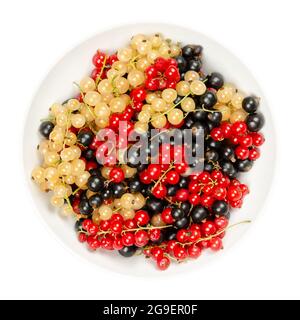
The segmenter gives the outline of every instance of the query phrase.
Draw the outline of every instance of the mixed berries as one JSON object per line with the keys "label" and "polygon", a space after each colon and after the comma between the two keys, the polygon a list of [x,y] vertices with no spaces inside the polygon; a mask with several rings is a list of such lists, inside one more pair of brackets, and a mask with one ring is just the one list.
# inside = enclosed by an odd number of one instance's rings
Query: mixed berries
{"label": "mixed berries", "polygon": [[[242,182],[241,173],[249,171],[261,154],[260,149],[265,140],[261,130],[265,121],[259,110],[260,98],[245,95],[232,84],[226,83],[223,76],[217,72],[207,73],[203,67],[203,48],[199,45],[187,45],[182,47],[159,34],[149,36],[138,34],[131,39],[129,45],[110,55],[98,49],[92,58],[93,68],[89,76],[84,77],[79,83],[80,94],[60,104],[56,103],[51,106],[49,118],[41,123],[39,130],[43,138],[38,147],[43,162],[32,171],[32,177],[43,192],[51,192],[51,204],[59,209],[64,216],[74,216],[76,220],[75,227],[79,242],[85,243],[90,250],[104,250],[117,251],[124,257],[131,257],[140,252],[155,262],[158,269],[166,270],[172,261],[181,262],[188,259],[198,259],[204,250],[218,251],[223,248],[223,239],[228,228],[232,208],[241,208],[250,188]],[[187,132],[191,134],[190,142],[186,142]]]}

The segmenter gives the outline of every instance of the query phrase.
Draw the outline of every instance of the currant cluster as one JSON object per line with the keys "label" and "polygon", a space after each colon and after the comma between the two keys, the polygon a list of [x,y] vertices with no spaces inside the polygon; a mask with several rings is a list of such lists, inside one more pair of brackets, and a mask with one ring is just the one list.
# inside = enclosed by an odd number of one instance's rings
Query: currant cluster
{"label": "currant cluster", "polygon": [[[51,106],[49,116],[40,123],[39,132],[43,138],[38,147],[42,163],[32,171],[32,178],[43,192],[51,192],[50,202],[65,216],[75,216],[75,228],[80,242],[85,242],[90,250],[116,250],[125,258],[141,253],[155,261],[159,269],[166,270],[172,260],[180,262],[189,258],[197,259],[206,248],[216,252],[223,248],[222,240],[229,227],[231,208],[241,208],[244,198],[249,192],[248,186],[240,181],[241,173],[249,171],[260,156],[260,149],[265,139],[261,131],[265,121],[259,110],[259,98],[252,96],[247,96],[230,83],[226,83],[223,76],[217,72],[207,73],[203,68],[202,56],[203,47],[190,44],[182,47],[159,34],[149,36],[138,34],[132,38],[127,46],[110,55],[98,49],[92,58],[93,68],[89,76],[85,76],[77,85],[80,94],[62,103],[56,103]],[[187,129],[192,135],[189,143],[185,142]],[[138,133],[141,139],[137,142],[131,137]],[[190,158],[194,154],[203,149],[203,154]],[[109,139],[101,139],[98,132]]]}

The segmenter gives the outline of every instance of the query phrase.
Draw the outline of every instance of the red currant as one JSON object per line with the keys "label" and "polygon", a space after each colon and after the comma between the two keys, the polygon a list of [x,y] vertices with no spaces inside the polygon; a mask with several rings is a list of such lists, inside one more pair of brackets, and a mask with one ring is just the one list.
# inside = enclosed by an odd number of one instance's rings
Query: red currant
{"label": "red currant", "polygon": [[183,260],[187,257],[187,253],[185,248],[182,246],[178,244],[176,244],[173,249],[173,254],[175,258],[179,260]]}
{"label": "red currant", "polygon": [[130,93],[130,98],[131,96],[132,100],[140,102],[144,101],[146,98],[147,93],[144,87],[138,87],[133,89],[132,89]]}
{"label": "red currant", "polygon": [[249,155],[249,160],[255,161],[256,160],[260,157],[260,152],[258,148],[252,148],[251,150],[250,148]]}
{"label": "red currant", "polygon": [[150,229],[149,232],[149,236],[150,240],[154,242],[159,240],[161,236],[161,230],[156,228],[154,229]]}
{"label": "red currant", "polygon": [[249,149],[245,147],[241,146],[237,146],[235,150],[235,153],[238,159],[244,160],[248,158],[249,156]]}
{"label": "red currant", "polygon": [[144,230],[138,230],[135,234],[135,245],[138,247],[143,247],[148,243],[149,239],[148,233]]}
{"label": "red currant", "polygon": [[106,59],[106,54],[98,50],[93,57],[92,61],[95,66],[95,67],[100,69],[102,68],[104,63]]}
{"label": "red currant", "polygon": [[154,260],[159,260],[157,259],[163,257],[164,252],[162,248],[158,247],[153,247],[151,250],[151,255]]}
{"label": "red currant", "polygon": [[239,187],[231,186],[230,185],[227,191],[227,196],[228,200],[232,202],[237,201],[241,199],[243,194],[242,193],[242,192]]}
{"label": "red currant", "polygon": [[152,193],[156,198],[161,199],[165,198],[167,194],[167,189],[165,185],[161,183],[159,184],[155,187],[153,188]]}
{"label": "red currant", "polygon": [[158,180],[160,178],[162,170],[160,165],[158,164],[150,164],[147,169],[147,171],[150,176],[152,180]]}
{"label": "red currant", "polygon": [[157,266],[161,271],[165,270],[169,267],[170,263],[170,259],[166,256],[165,255],[161,257],[158,257],[157,262]]}
{"label": "red currant", "polygon": [[201,196],[197,193],[193,193],[189,195],[188,201],[194,206],[198,205],[199,203],[200,205],[201,200]]}
{"label": "red currant", "polygon": [[87,241],[87,235],[84,233],[80,232],[78,235],[78,240],[82,243]]}
{"label": "red currant", "polygon": [[214,251],[218,251],[223,248],[222,240],[218,237],[215,237],[209,240],[209,248]]}
{"label": "red currant", "polygon": [[174,170],[169,171],[166,175],[166,180],[168,184],[174,185],[178,183],[180,179],[180,175]]}
{"label": "red currant", "polygon": [[118,234],[122,232],[123,227],[122,222],[118,221],[112,221],[111,224],[111,231],[116,234]]}
{"label": "red currant", "polygon": [[201,254],[201,250],[202,251],[200,247],[196,244],[191,244],[193,245],[189,246],[187,252],[188,250],[188,255],[189,257],[194,259],[198,258]]}
{"label": "red currant", "polygon": [[215,225],[213,222],[209,221],[206,221],[208,222],[204,222],[201,227],[201,233],[206,237],[211,236],[215,234],[217,230]]}
{"label": "red currant", "polygon": [[118,167],[117,167],[115,168],[114,168],[110,171],[109,176],[110,180],[114,182],[114,183],[118,183],[122,182],[125,178],[125,175],[122,169]]}
{"label": "red currant", "polygon": [[253,141],[251,135],[244,135],[246,136],[241,136],[238,138],[239,144],[240,145],[244,147],[249,148],[251,146],[252,146]]}
{"label": "red currant", "polygon": [[140,210],[136,212],[135,215],[134,219],[139,226],[144,226],[148,224],[150,220],[149,214],[145,211],[144,210]]}
{"label": "red currant", "polygon": [[179,242],[184,243],[188,241],[189,239],[189,234],[187,230],[185,229],[181,229],[177,232],[176,237],[176,238]]}
{"label": "red currant", "polygon": [[238,122],[233,123],[231,127],[231,131],[233,135],[241,135],[246,133],[247,131],[247,126],[245,122],[241,121],[236,121]]}
{"label": "red currant", "polygon": [[173,217],[172,218],[171,210],[172,212],[171,208],[167,208],[163,210],[161,216],[162,220],[167,224],[173,224],[175,221]]}
{"label": "red currant", "polygon": [[130,246],[134,245],[135,239],[135,237],[133,233],[129,232],[125,233],[122,237],[122,244],[125,246]]}
{"label": "red currant", "polygon": [[178,190],[177,191],[175,197],[177,201],[184,202],[188,200],[189,194],[188,190],[186,189],[180,189]]}
{"label": "red currant", "polygon": [[224,135],[222,129],[218,127],[217,128],[213,128],[210,133],[211,138],[216,141],[220,141],[224,139]]}
{"label": "red currant", "polygon": [[223,230],[227,228],[228,224],[228,219],[227,219],[224,217],[219,217],[214,220],[214,223],[217,229],[217,231]]}
{"label": "red currant", "polygon": [[251,135],[253,141],[253,145],[257,147],[261,146],[265,141],[265,139],[262,133],[254,132],[252,132]]}
{"label": "red currant", "polygon": [[120,250],[124,247],[122,242],[122,238],[121,237],[117,237],[116,239],[115,237],[113,244],[113,248],[116,250]]}

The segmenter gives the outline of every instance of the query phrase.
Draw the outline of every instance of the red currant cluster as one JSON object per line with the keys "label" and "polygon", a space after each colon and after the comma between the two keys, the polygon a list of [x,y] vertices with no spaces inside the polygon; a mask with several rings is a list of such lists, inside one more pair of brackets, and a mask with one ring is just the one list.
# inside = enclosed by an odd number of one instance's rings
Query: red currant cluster
{"label": "red currant cluster", "polygon": [[257,147],[261,146],[264,142],[264,137],[261,133],[248,131],[247,124],[243,121],[238,121],[232,124],[228,123],[222,123],[219,127],[213,128],[210,134],[212,138],[216,141],[221,141],[225,139],[229,139],[231,143],[236,147],[234,151],[237,159],[244,160],[248,159],[252,161],[257,160],[260,156],[260,151]]}
{"label": "red currant cluster", "polygon": [[[80,242],[85,242],[91,250],[102,249],[118,251],[123,257],[130,257],[139,252],[154,259],[159,269],[166,270],[172,260],[180,262],[188,258],[198,258],[204,249],[219,250],[223,248],[222,240],[229,225],[231,208],[241,208],[244,198],[249,192],[248,186],[240,182],[240,174],[249,171],[260,156],[259,148],[264,142],[264,135],[259,132],[264,124],[264,117],[258,110],[260,100],[252,96],[246,97],[231,84],[225,83],[222,75],[216,72],[206,75],[202,69],[202,47],[198,45],[187,45],[182,48],[163,39],[158,35],[150,36],[136,35],[127,47],[119,49],[116,54],[108,55],[98,50],[92,58],[94,68],[89,76],[79,82],[80,95],[61,104],[55,104],[51,107],[49,120],[42,122],[39,131],[44,138],[38,149],[43,158],[43,163],[32,171],[32,178],[44,192],[53,192],[51,200],[53,206],[61,208],[64,215],[74,215],[76,219],[75,227]],[[192,134],[189,144],[184,139],[187,130]],[[192,158],[187,155],[196,153],[203,148],[203,154]],[[138,143],[131,137],[138,133],[140,138]],[[156,149],[154,141],[159,144]]]}
{"label": "red currant cluster", "polygon": [[148,67],[145,71],[146,76],[145,87],[148,90],[154,91],[159,90],[163,90],[169,88],[175,89],[177,84],[180,79],[180,75],[177,64],[176,60],[171,58],[167,59],[160,57],[156,59],[154,64]]}

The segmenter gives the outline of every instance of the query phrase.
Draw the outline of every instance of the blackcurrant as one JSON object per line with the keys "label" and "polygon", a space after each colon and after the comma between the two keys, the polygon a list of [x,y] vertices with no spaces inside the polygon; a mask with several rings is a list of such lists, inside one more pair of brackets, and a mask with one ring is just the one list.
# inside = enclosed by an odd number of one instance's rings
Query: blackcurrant
{"label": "blackcurrant", "polygon": [[91,149],[87,149],[82,152],[82,156],[87,160],[90,161],[95,159],[94,151]]}
{"label": "blackcurrant", "polygon": [[212,208],[212,211],[215,215],[222,216],[226,215],[229,210],[229,206],[228,205],[225,201],[221,200],[216,200],[213,204],[211,210]]}
{"label": "blackcurrant", "polygon": [[183,202],[180,207],[183,211],[186,216],[189,212],[191,208],[191,204],[188,202]]}
{"label": "blackcurrant", "polygon": [[39,127],[39,131],[42,136],[48,139],[50,134],[52,131],[54,127],[54,124],[50,121],[45,121],[41,123]]}
{"label": "blackcurrant", "polygon": [[170,240],[175,240],[176,238],[176,237],[178,230],[177,230],[174,228],[168,228],[166,231],[165,236],[165,240],[169,241]]}
{"label": "blackcurrant", "polygon": [[264,116],[260,113],[254,113],[248,115],[245,121],[247,125],[249,131],[253,132],[257,132],[257,131],[261,130],[264,125],[265,121]]}
{"label": "blackcurrant", "polygon": [[198,224],[199,223],[200,223],[206,219],[207,219],[209,215],[209,210],[204,207],[199,205],[199,206],[194,207],[191,213],[191,217],[193,222]]}
{"label": "blackcurrant", "polygon": [[89,198],[88,202],[89,200],[89,205],[94,208],[94,209],[99,208],[103,201],[103,200],[102,196],[98,193],[93,195]]}
{"label": "blackcurrant", "polygon": [[194,71],[199,72],[201,68],[202,64],[200,60],[193,59],[189,61],[188,64],[188,69]]}
{"label": "blackcurrant", "polygon": [[175,220],[174,226],[179,229],[187,228],[189,224],[189,221],[187,217],[184,217],[180,219],[176,221]]}
{"label": "blackcurrant", "polygon": [[223,161],[220,163],[223,173],[225,174],[230,178],[235,178],[237,175],[237,171],[232,163],[233,162],[227,161]]}
{"label": "blackcurrant", "polygon": [[185,72],[187,67],[187,63],[186,59],[182,56],[178,56],[174,59],[176,59],[180,73]]}
{"label": "blackcurrant", "polygon": [[115,198],[121,198],[124,193],[125,195],[126,190],[125,185],[122,183],[116,183],[111,186],[112,196]]}
{"label": "blackcurrant", "polygon": [[244,110],[248,113],[254,113],[257,111],[259,104],[259,102],[258,98],[251,96],[244,98],[242,102],[242,106]]}
{"label": "blackcurrant", "polygon": [[186,58],[191,58],[194,54],[194,49],[192,45],[187,45],[183,47],[182,50],[182,55]]}
{"label": "blackcurrant", "polygon": [[216,89],[216,90],[220,89],[223,85],[224,84],[224,80],[223,76],[220,73],[214,72],[210,74],[207,79],[207,84],[206,82],[207,87]]}
{"label": "blackcurrant", "polygon": [[174,185],[169,185],[167,188],[167,196],[171,197],[176,195],[177,189],[178,191],[178,186]]}
{"label": "blackcurrant", "polygon": [[217,102],[217,98],[215,94],[214,93],[210,91],[205,91],[207,92],[203,94],[200,99],[201,106],[203,106],[207,109],[211,109],[216,103]]}
{"label": "blackcurrant", "polygon": [[136,253],[137,249],[137,247],[135,246],[124,246],[123,248],[118,251],[120,255],[122,255],[124,257],[131,257]]}
{"label": "blackcurrant", "polygon": [[212,149],[205,152],[205,160],[208,161],[214,161],[212,162],[218,161],[219,157],[219,155],[217,151]]}
{"label": "blackcurrant", "polygon": [[79,143],[84,146],[87,147],[92,143],[94,135],[93,134],[91,131],[82,131],[77,135],[77,139],[78,143]]}
{"label": "blackcurrant", "polygon": [[75,231],[77,232],[81,230],[80,229],[84,220],[86,219],[82,218],[78,220],[77,220],[74,227],[75,227]]}
{"label": "blackcurrant", "polygon": [[237,160],[235,164],[235,168],[240,172],[246,172],[250,171],[253,166],[253,161],[249,160],[250,159],[246,159],[244,160]]}
{"label": "blackcurrant", "polygon": [[181,177],[179,182],[178,184],[179,188],[187,188],[189,183],[189,178],[187,177]]}
{"label": "blackcurrant", "polygon": [[107,188],[103,190],[101,194],[104,200],[107,200],[112,198],[113,194],[113,192],[111,188]]}
{"label": "blackcurrant", "polygon": [[208,119],[214,124],[219,125],[222,119],[222,113],[220,112],[209,112],[207,116]]}
{"label": "blackcurrant", "polygon": [[184,211],[180,208],[178,207],[174,207],[171,212],[172,216],[175,220],[178,220],[184,217],[185,215]]}
{"label": "blackcurrant", "polygon": [[164,208],[164,201],[157,199],[153,197],[147,198],[146,205],[149,211],[153,214],[162,212]]}
{"label": "blackcurrant", "polygon": [[94,192],[99,192],[104,187],[104,183],[103,179],[96,175],[92,175],[88,180],[87,185],[88,189]]}
{"label": "blackcurrant", "polygon": [[206,120],[207,112],[203,110],[198,110],[192,113],[192,117],[194,120],[195,121],[204,121]]}
{"label": "blackcurrant", "polygon": [[138,178],[137,178],[130,180],[128,186],[131,193],[135,193],[140,192],[142,191],[143,185]]}
{"label": "blackcurrant", "polygon": [[79,204],[79,209],[80,213],[84,215],[88,215],[92,214],[93,210],[93,207],[90,205],[88,200],[81,200]]}
{"label": "blackcurrant", "polygon": [[234,148],[231,146],[225,146],[227,145],[223,146],[219,149],[219,152],[220,158],[230,160],[234,160],[235,158]]}

